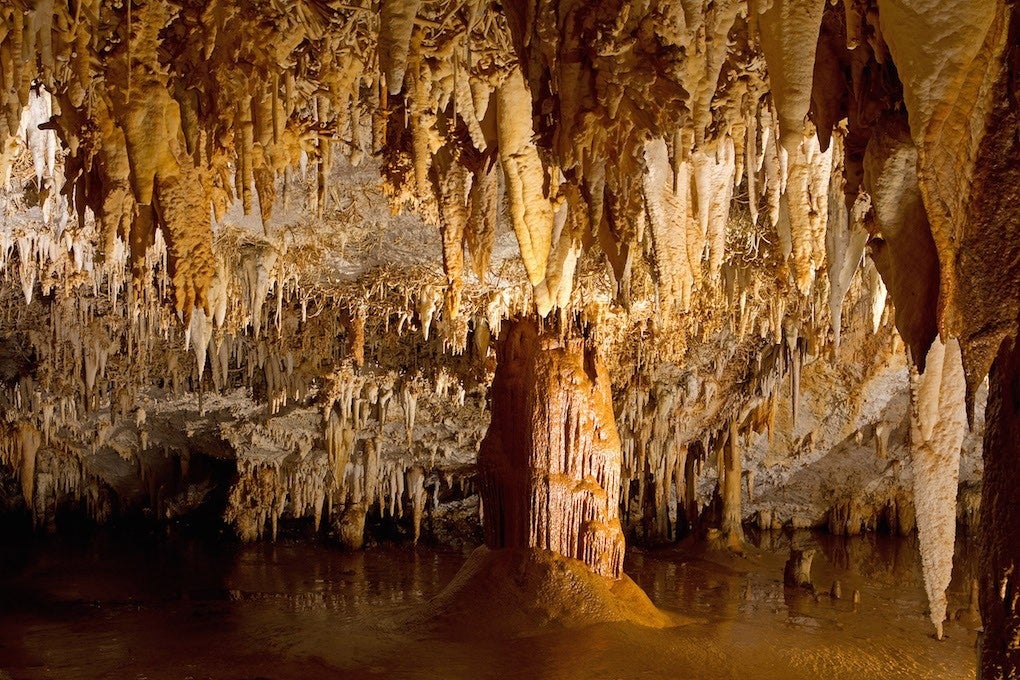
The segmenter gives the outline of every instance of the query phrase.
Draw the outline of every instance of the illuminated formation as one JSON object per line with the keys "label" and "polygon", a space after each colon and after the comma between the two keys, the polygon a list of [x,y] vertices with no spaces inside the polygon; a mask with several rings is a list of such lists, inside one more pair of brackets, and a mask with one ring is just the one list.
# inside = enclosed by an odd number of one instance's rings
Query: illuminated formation
{"label": "illuminated formation", "polygon": [[1007,677],[1020,666],[1016,526],[1020,292],[1020,184],[1015,5],[1005,0],[607,0],[491,0],[6,1],[0,8],[0,464],[40,531],[68,504],[100,521],[139,507],[160,521],[188,514],[233,477],[221,512],[244,539],[272,538],[285,518],[308,517],[354,548],[363,544],[367,517],[405,519],[416,541],[450,508],[481,520],[489,545],[554,550],[611,579],[620,575],[624,536],[653,541],[720,534],[727,549],[742,550],[742,524],[820,526],[848,535],[880,526],[919,534],[933,625],[941,637],[959,488],[982,477],[981,540],[982,677]]}

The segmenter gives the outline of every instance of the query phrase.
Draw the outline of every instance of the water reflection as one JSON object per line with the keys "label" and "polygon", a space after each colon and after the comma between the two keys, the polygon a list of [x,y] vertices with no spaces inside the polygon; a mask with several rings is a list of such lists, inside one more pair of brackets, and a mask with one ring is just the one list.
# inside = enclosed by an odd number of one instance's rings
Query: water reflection
{"label": "water reflection", "polygon": [[[629,553],[625,569],[659,606],[699,618],[699,623],[668,630],[650,630],[631,625],[603,625],[515,639],[481,640],[454,629],[436,633],[403,629],[401,615],[420,606],[447,584],[464,560],[464,554],[418,549],[371,550],[351,554],[312,544],[286,542],[245,546],[190,540],[135,540],[106,536],[79,541],[48,539],[30,545],[0,546],[0,667],[16,678],[110,678],[517,677],[565,678],[668,677],[840,678],[845,677],[972,677],[975,621],[965,616],[947,625],[948,639],[939,643],[930,637],[915,540],[872,535],[846,539],[811,533],[762,535],[742,559],[690,549]],[[961,540],[949,595],[951,612],[967,610],[976,557],[974,544]],[[784,588],[781,569],[791,547],[816,549],[812,572],[816,590]],[[829,595],[835,579],[841,583],[841,598]],[[861,592],[860,606],[854,605],[853,591]]]}

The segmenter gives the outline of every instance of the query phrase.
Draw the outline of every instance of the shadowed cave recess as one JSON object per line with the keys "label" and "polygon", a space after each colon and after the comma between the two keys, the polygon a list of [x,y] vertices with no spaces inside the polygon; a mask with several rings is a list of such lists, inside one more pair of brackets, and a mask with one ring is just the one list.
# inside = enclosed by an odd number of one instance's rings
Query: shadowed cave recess
{"label": "shadowed cave recess", "polygon": [[1020,111],[1020,13],[1006,0],[81,0],[0,0],[0,677],[628,677],[1020,677]]}

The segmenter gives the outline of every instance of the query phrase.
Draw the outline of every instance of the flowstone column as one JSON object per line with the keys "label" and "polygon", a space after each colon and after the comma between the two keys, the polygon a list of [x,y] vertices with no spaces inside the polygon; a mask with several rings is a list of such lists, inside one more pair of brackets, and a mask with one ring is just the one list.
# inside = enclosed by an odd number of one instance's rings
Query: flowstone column
{"label": "flowstone column", "polygon": [[723,449],[720,487],[723,503],[721,529],[726,546],[731,550],[738,552],[742,550],[744,538],[742,523],[741,500],[742,461],[739,446],[739,431],[735,420],[730,422],[728,435]]}
{"label": "flowstone column", "polygon": [[1020,677],[1020,503],[1017,499],[1017,488],[1020,481],[1020,342],[1005,342],[1000,350],[990,371],[988,398],[985,415],[984,464],[979,530],[981,547],[980,572],[980,608],[985,635],[980,645],[979,677],[986,680]]}
{"label": "flowstone column", "polygon": [[609,379],[592,349],[583,339],[540,330],[535,320],[528,318],[506,322],[497,347],[497,366],[491,390],[492,421],[480,448],[479,461],[486,541],[489,548],[529,548],[545,550],[583,561],[594,573],[617,580],[621,574],[625,543],[618,516],[621,448],[614,420]]}

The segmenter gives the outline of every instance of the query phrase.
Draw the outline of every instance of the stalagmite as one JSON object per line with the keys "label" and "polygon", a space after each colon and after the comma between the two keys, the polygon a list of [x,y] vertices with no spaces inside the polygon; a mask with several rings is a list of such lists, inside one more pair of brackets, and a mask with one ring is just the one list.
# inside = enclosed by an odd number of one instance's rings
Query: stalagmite
{"label": "stalagmite", "polygon": [[723,512],[721,529],[726,546],[730,549],[738,552],[743,549],[744,535],[742,525],[741,500],[741,458],[742,454],[739,443],[740,434],[737,423],[734,419],[730,422],[723,449],[721,460],[723,464],[720,468],[720,487],[723,504]]}
{"label": "stalagmite", "polygon": [[479,454],[482,499],[485,505],[485,542],[492,548],[531,548],[547,550],[583,561],[597,574],[617,579],[621,575],[624,540],[617,514],[620,467],[620,446],[613,415],[608,380],[595,354],[579,336],[561,339],[558,333],[541,332],[533,319],[505,323],[499,340],[497,369],[492,388],[492,420]]}

